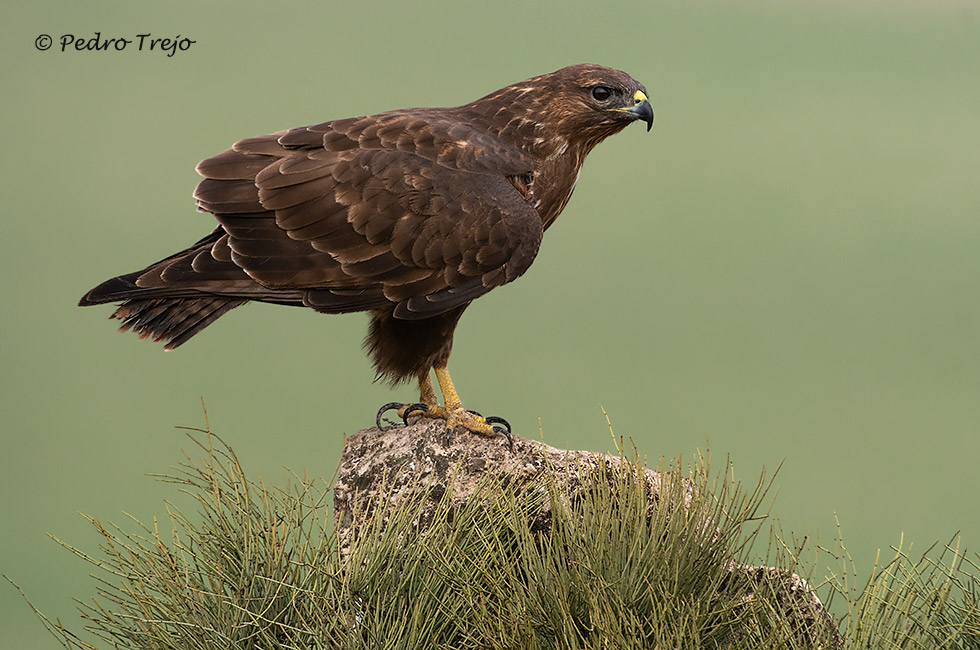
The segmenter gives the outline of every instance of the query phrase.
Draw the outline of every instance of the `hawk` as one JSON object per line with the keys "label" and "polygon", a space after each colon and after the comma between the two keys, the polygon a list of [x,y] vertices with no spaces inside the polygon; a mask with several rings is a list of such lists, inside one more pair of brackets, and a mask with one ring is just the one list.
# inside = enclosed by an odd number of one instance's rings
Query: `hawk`
{"label": "hawk", "polygon": [[[458,107],[400,109],[368,116],[335,120],[239,141],[230,149],[197,165],[203,178],[194,193],[199,210],[213,215],[219,225],[199,242],[141,270],[109,279],[85,294],[79,305],[122,302],[111,317],[122,321],[121,331],[131,330],[175,349],[233,308],[252,301],[307,307],[323,313],[370,312],[370,326],[364,344],[379,378],[395,385],[414,378],[419,384],[419,402],[386,404],[377,415],[396,409],[405,422],[411,414],[445,420],[448,434],[458,426],[480,435],[511,434],[507,421],[463,409],[447,368],[456,324],[471,301],[525,274],[538,252],[544,231],[554,222],[572,196],[584,159],[595,145],[638,119],[652,127],[653,112],[644,86],[623,71],[584,63],[528,79]],[[430,376],[433,371],[444,399],[439,405]]]}

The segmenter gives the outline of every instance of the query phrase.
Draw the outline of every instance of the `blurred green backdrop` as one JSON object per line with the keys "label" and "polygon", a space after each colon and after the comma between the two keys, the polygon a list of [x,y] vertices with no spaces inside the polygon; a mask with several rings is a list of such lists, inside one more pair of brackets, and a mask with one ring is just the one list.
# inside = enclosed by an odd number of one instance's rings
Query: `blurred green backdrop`
{"label": "blurred green backdrop", "polygon": [[[532,75],[586,60],[624,69],[648,85],[658,120],[651,134],[632,127],[592,153],[573,198],[527,277],[476,302],[461,322],[451,368],[466,404],[510,419],[517,432],[560,446],[606,450],[613,445],[601,411],[652,460],[710,446],[719,466],[729,454],[738,477],[751,481],[784,459],[776,510],[786,528],[833,546],[835,511],[862,570],[902,533],[920,548],[961,531],[966,546],[979,549],[980,445],[980,11],[976,2],[585,2],[406,3],[342,2],[63,2],[5,5],[2,53],[4,140],[2,270],[2,540],[0,565],[48,614],[75,621],[71,599],[94,591],[85,565],[44,537],[48,532],[88,550],[99,541],[76,511],[124,523],[122,510],[149,521],[173,491],[143,476],[177,462],[187,442],[175,425],[202,426],[202,395],[214,430],[233,445],[250,471],[281,482],[285,467],[330,477],[345,434],[371,425],[377,405],[413,394],[377,385],[359,348],[365,316],[332,317],[259,304],[236,310],[176,353],[116,332],[105,308],[76,309],[81,294],[110,275],[135,270],[207,234],[212,219],[193,210],[194,164],[241,138],[330,119],[408,106],[458,104]],[[58,38],[69,32],[89,39],[97,30],[104,36],[188,37],[196,41],[187,52],[59,52]],[[3,647],[54,647],[12,588],[1,587],[0,612]],[[48,52],[34,48],[39,33],[56,39]]]}

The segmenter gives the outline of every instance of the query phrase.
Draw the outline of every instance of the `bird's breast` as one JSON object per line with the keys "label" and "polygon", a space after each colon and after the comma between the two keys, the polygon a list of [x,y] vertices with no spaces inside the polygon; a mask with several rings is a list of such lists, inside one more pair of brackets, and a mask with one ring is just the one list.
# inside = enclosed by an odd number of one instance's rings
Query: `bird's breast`
{"label": "bird's breast", "polygon": [[581,167],[580,163],[571,156],[563,156],[543,161],[540,169],[535,171],[531,195],[527,198],[531,204],[540,213],[545,229],[552,224],[565,207],[570,199],[577,183]]}

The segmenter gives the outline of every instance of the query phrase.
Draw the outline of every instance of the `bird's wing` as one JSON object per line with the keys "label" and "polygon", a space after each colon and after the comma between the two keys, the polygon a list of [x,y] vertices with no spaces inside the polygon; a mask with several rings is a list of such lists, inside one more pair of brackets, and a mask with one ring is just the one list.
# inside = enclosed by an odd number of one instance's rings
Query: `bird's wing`
{"label": "bird's wing", "polygon": [[530,164],[522,153],[465,124],[436,116],[400,112],[341,121],[240,141],[233,149],[201,163],[198,169],[206,177],[195,193],[200,208],[215,215],[225,233],[214,245],[215,250],[230,250],[230,260],[262,287],[293,294],[300,289],[305,305],[327,312],[347,312],[395,304],[395,315],[407,319],[425,318],[459,306],[520,275],[530,266],[541,242],[542,228],[540,216],[507,179],[529,170]]}

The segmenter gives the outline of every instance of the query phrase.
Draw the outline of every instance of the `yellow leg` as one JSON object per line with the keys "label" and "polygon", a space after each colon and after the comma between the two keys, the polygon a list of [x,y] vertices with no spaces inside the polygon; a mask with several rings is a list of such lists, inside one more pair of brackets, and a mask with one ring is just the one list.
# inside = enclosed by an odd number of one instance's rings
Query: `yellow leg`
{"label": "yellow leg", "polygon": [[[441,409],[438,405],[436,394],[430,376],[430,372],[427,370],[421,372],[417,375],[419,387],[419,404],[426,406],[429,409]],[[391,402],[381,407],[376,416],[376,424],[377,428],[382,430],[386,427],[382,424],[382,419],[385,413],[391,410],[396,410],[399,417],[404,419],[405,413],[417,404],[407,404],[399,402]],[[390,420],[386,420],[388,423],[393,424]]]}
{"label": "yellow leg", "polygon": [[419,374],[418,377],[420,396],[419,402],[432,406],[437,405],[437,399],[428,370]]}
{"label": "yellow leg", "polygon": [[[419,392],[420,396],[419,403],[425,405],[430,409],[439,409],[436,394],[428,371],[418,373]],[[398,409],[398,416],[403,418],[407,410],[414,406],[413,404],[401,404]]]}
{"label": "yellow leg", "polygon": [[447,410],[453,410],[461,406],[461,402],[449,373],[447,367],[434,367],[437,380],[444,398],[444,403]]}
{"label": "yellow leg", "polygon": [[443,396],[444,407],[429,410],[428,417],[435,417],[446,420],[447,428],[447,433],[451,433],[458,425],[474,433],[487,436],[497,436],[497,431],[488,423],[484,417],[471,413],[463,407],[450,375],[447,367],[434,367],[436,378]]}
{"label": "yellow leg", "polygon": [[510,427],[503,419],[494,417],[488,419],[469,411],[463,407],[447,367],[434,367],[436,378],[443,396],[444,405],[438,404],[429,372],[420,372],[418,376],[420,399],[419,404],[405,404],[393,403],[387,404],[379,411],[376,419],[378,428],[382,428],[381,418],[385,411],[396,408],[400,418],[407,421],[406,414],[410,417],[420,416],[435,419],[443,419],[446,423],[448,435],[459,425],[474,433],[490,437],[495,436],[505,429],[494,428],[493,424],[503,424],[506,429],[506,434],[513,445],[509,431]]}

